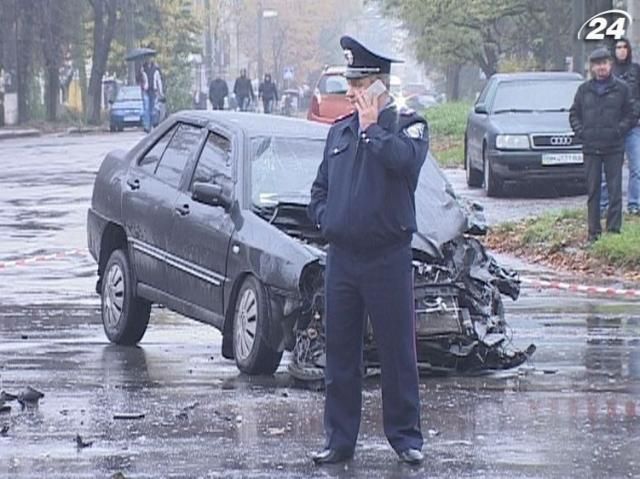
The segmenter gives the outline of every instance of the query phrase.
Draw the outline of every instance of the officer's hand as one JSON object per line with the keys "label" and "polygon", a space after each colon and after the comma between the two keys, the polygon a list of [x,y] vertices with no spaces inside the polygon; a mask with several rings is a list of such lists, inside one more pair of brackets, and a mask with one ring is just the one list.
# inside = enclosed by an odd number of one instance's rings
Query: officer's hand
{"label": "officer's hand", "polygon": [[358,112],[360,128],[364,131],[369,125],[377,123],[379,111],[378,103],[378,99],[372,99],[370,95],[364,91],[356,95],[356,108]]}

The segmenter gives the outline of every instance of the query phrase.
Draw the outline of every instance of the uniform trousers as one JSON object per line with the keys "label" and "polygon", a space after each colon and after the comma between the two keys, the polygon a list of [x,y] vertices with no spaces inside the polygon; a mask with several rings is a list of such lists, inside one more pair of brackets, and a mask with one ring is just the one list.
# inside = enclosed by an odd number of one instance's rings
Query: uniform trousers
{"label": "uniform trousers", "polygon": [[361,419],[362,393],[363,339],[367,312],[372,325],[381,366],[383,424],[386,437],[396,453],[411,448],[421,450],[423,443],[420,425],[419,383],[416,356],[415,317],[413,291],[412,253],[410,244],[402,244],[377,254],[355,254],[331,244],[329,250],[325,274],[326,336],[326,357],[325,380],[326,392],[324,422],[328,448],[351,452],[355,449]]}

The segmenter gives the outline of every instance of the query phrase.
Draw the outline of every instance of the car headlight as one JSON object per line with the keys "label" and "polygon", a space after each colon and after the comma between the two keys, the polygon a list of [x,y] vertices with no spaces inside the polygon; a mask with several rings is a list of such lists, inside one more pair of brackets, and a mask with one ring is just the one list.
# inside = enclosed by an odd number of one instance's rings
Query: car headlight
{"label": "car headlight", "polygon": [[530,147],[528,135],[496,135],[496,148],[501,149],[527,149]]}

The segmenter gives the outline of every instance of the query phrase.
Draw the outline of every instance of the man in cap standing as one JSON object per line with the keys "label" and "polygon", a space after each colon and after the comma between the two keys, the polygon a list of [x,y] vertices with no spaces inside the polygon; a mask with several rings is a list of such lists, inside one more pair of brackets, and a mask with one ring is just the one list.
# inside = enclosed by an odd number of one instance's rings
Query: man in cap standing
{"label": "man in cap standing", "polygon": [[[413,112],[397,109],[388,93],[391,59],[374,53],[352,38],[344,35],[340,42],[348,62],[345,75],[349,84],[347,97],[355,108],[353,113],[337,121],[329,131],[323,159],[312,187],[308,214],[329,242],[325,279],[326,364],[325,371],[326,394],[324,420],[326,439],[325,449],[312,457],[317,464],[343,462],[353,456],[361,419],[363,338],[367,313],[372,325],[381,365],[384,429],[389,442],[402,461],[418,465],[423,461],[418,378],[415,343],[415,323],[411,240],[416,229],[415,196],[419,173],[428,152],[428,128],[425,120]],[[379,79],[387,89],[377,96],[366,90]]]}
{"label": "man in cap standing", "polygon": [[607,213],[606,226],[607,232],[620,233],[622,221],[622,168],[624,156],[624,142],[625,136],[636,122],[630,88],[625,82],[612,75],[612,59],[609,50],[603,47],[594,50],[589,57],[592,78],[578,87],[570,113],[570,122],[577,139],[582,142],[588,192],[588,241],[593,242],[598,239],[602,231],[600,216],[601,177],[604,170],[609,196],[609,207]]}

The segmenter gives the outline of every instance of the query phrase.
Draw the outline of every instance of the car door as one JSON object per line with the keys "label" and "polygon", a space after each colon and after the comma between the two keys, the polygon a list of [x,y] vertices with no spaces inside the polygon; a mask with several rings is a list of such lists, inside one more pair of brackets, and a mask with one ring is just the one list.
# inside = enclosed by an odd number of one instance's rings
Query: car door
{"label": "car door", "polygon": [[173,216],[174,207],[182,174],[190,156],[197,148],[202,128],[183,123],[176,123],[129,169],[123,197],[123,213],[126,232],[136,275],[138,281],[159,290],[166,290],[166,249]]}
{"label": "car door", "polygon": [[[476,101],[468,119],[467,130],[467,155],[473,167],[477,169],[482,169],[482,146],[488,122],[488,117],[489,101],[496,82],[495,79],[490,79]],[[479,106],[484,108],[486,112],[477,111]]]}
{"label": "car door", "polygon": [[217,184],[234,196],[234,166],[232,144],[232,138],[227,134],[210,131],[198,158],[191,178],[186,189],[179,193],[175,204],[169,250],[170,255],[168,277],[173,289],[171,294],[191,304],[205,309],[214,314],[213,322],[221,324],[223,316],[223,290],[226,280],[226,263],[229,244],[234,231],[234,224],[228,211],[222,206],[215,206],[197,201],[192,198],[193,186],[197,182]]}

